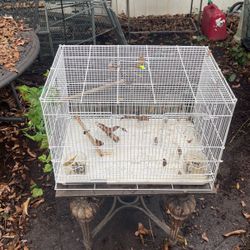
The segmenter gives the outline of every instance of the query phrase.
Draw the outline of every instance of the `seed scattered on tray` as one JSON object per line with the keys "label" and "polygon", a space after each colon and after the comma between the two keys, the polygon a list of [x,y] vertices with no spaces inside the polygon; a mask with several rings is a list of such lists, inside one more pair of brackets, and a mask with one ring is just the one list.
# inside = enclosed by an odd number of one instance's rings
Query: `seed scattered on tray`
{"label": "seed scattered on tray", "polygon": [[164,168],[167,164],[167,162],[165,158],[163,158],[163,166]]}
{"label": "seed scattered on tray", "polygon": [[183,155],[182,154],[182,150],[179,146],[177,150],[179,156]]}
{"label": "seed scattered on tray", "polygon": [[157,145],[158,143],[158,137],[155,137],[154,140],[154,144]]}

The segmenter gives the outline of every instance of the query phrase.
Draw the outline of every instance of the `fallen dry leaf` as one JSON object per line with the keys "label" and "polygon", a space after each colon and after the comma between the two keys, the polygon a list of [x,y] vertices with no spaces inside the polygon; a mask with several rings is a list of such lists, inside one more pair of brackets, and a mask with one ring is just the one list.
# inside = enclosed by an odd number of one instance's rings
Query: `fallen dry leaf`
{"label": "fallen dry leaf", "polygon": [[242,207],[246,207],[246,204],[242,199],[241,204]]}
{"label": "fallen dry leaf", "polygon": [[27,41],[21,36],[21,32],[23,31],[23,26],[24,24],[19,21],[17,22],[12,18],[0,17],[1,28],[0,37],[0,66],[2,66],[6,69],[13,72],[17,72],[16,65],[20,58],[19,46],[23,46]]}
{"label": "fallen dry leaf", "polygon": [[138,229],[135,233],[136,237],[137,236],[140,234],[144,235],[148,235],[151,234],[151,230],[146,229],[143,224],[139,222],[138,225]]}
{"label": "fallen dry leaf", "polygon": [[214,191],[217,192],[218,192],[220,187],[219,183],[214,186]]}
{"label": "fallen dry leaf", "polygon": [[29,204],[30,200],[30,196],[28,199],[27,197],[27,200],[22,204],[23,214],[27,216],[29,216],[28,211]]}
{"label": "fallen dry leaf", "polygon": [[14,244],[9,244],[7,248],[7,250],[15,250],[15,248]]}
{"label": "fallen dry leaf", "polygon": [[166,250],[170,250],[169,246],[169,242],[167,241],[165,241],[163,245],[163,248],[161,249]]}
{"label": "fallen dry leaf", "polygon": [[120,138],[118,136],[113,133],[119,126],[115,126],[112,128],[109,127],[104,124],[100,123],[98,123],[97,126],[98,127],[108,136],[115,142],[119,142]]}
{"label": "fallen dry leaf", "polygon": [[32,158],[36,158],[36,154],[29,149],[31,148],[27,148],[27,152]]}
{"label": "fallen dry leaf", "polygon": [[44,198],[41,198],[31,203],[31,205],[33,208],[37,208],[40,204],[44,203],[45,199],[44,201]]}
{"label": "fallen dry leaf", "polygon": [[202,234],[202,239],[207,242],[210,240],[208,238],[206,232],[205,232],[203,233]]}
{"label": "fallen dry leaf", "polygon": [[240,88],[241,87],[240,83],[238,84],[234,84],[233,83],[232,88]]}
{"label": "fallen dry leaf", "polygon": [[138,229],[135,233],[135,237],[136,236],[138,237],[139,235],[142,244],[144,245],[144,236],[151,235],[152,235],[152,234],[151,230],[146,229],[143,224],[139,222],[138,225]]}
{"label": "fallen dry leaf", "polygon": [[63,164],[63,166],[71,166],[74,162],[77,156],[77,155],[74,156],[70,158],[70,159],[65,161]]}
{"label": "fallen dry leaf", "polygon": [[97,146],[101,146],[105,144],[100,140],[96,139],[95,141]]}
{"label": "fallen dry leaf", "polygon": [[247,233],[246,232],[246,230],[240,229],[238,230],[232,231],[228,233],[223,234],[224,237],[229,237],[235,235],[239,235]]}
{"label": "fallen dry leaf", "polygon": [[17,206],[15,206],[16,211],[18,214],[23,212],[23,209],[21,207]]}
{"label": "fallen dry leaf", "polygon": [[238,245],[237,245],[233,247],[232,250],[241,250],[240,246]]}
{"label": "fallen dry leaf", "polygon": [[243,211],[242,213],[244,217],[248,220],[250,220],[250,214],[246,212]]}

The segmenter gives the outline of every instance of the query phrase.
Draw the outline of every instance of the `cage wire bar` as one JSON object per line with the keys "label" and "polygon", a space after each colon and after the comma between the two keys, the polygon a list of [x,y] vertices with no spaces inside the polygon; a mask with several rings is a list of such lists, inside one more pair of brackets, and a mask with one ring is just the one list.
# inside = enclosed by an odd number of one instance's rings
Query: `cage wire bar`
{"label": "cage wire bar", "polygon": [[241,30],[242,36],[242,42],[245,47],[249,52],[250,50],[250,1],[248,0],[244,0],[244,6],[242,12],[243,10],[243,19],[242,32]]}
{"label": "cage wire bar", "polygon": [[222,74],[208,47],[198,46],[135,46],[121,45],[99,46],[95,45],[83,46],[70,46],[64,45],[59,47],[40,99],[49,142],[56,182],[56,189],[90,189],[127,190],[140,189],[147,190],[152,189],[176,191],[208,192],[212,191],[221,159],[236,101],[235,97]]}

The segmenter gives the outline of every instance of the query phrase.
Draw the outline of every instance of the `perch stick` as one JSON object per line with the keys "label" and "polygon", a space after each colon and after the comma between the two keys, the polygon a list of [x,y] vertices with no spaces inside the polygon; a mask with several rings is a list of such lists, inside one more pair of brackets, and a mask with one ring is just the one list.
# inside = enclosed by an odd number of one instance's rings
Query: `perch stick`
{"label": "perch stick", "polygon": [[80,118],[81,117],[77,116],[75,118],[78,123],[81,127],[85,133],[85,134],[88,138],[91,143],[95,146],[96,146],[95,150],[101,158],[104,154],[103,153],[97,146],[95,138],[94,138],[86,128],[84,124]]}
{"label": "perch stick", "polygon": [[73,98],[81,97],[82,96],[95,93],[96,92],[108,89],[118,84],[122,84],[126,82],[123,80],[118,81],[109,83],[103,83],[101,86],[97,87],[87,90],[82,93],[77,94],[73,95],[70,96],[65,98],[67,100]]}
{"label": "perch stick", "polygon": [[120,118],[123,119],[137,119],[139,121],[148,121],[149,119],[149,117],[148,116],[140,115],[133,116],[127,115],[124,116]]}
{"label": "perch stick", "polygon": [[105,125],[101,123],[98,123],[97,125],[102,131],[106,133],[106,135],[110,137],[114,142],[117,142],[121,139],[113,133],[113,129],[109,127],[108,127]]}

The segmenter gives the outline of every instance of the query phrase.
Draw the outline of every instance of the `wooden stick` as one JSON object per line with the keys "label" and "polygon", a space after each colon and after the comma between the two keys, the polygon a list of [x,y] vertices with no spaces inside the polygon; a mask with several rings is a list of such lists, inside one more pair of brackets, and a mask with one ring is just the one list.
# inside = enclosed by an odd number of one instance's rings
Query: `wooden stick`
{"label": "wooden stick", "polygon": [[149,117],[148,116],[140,115],[132,115],[134,116],[130,115],[126,115],[120,118],[123,119],[137,119],[139,121],[148,121],[149,119]]}
{"label": "wooden stick", "polygon": [[99,156],[102,157],[104,155],[102,151],[102,150],[99,149],[95,139],[86,128],[84,124],[80,118],[81,117],[77,116],[75,118],[78,123],[81,127],[85,133],[85,134],[88,138],[91,143],[95,146],[97,147],[95,149]]}
{"label": "wooden stick", "polygon": [[250,118],[248,118],[240,127],[233,136],[229,142],[230,145],[241,130],[245,125],[246,124],[247,124],[249,120],[250,122]]}
{"label": "wooden stick", "polygon": [[67,100],[70,99],[75,98],[87,95],[92,94],[99,91],[105,90],[114,86],[118,84],[119,86],[119,84],[123,84],[125,83],[124,80],[120,80],[120,81],[108,83],[103,83],[103,85],[87,90],[82,93],[77,94],[69,96],[70,97],[62,98]]}
{"label": "wooden stick", "polygon": [[109,127],[108,127],[105,125],[101,123],[98,123],[97,125],[101,130],[105,132],[105,134],[111,138],[114,142],[117,142],[121,139],[113,133],[113,129]]}

